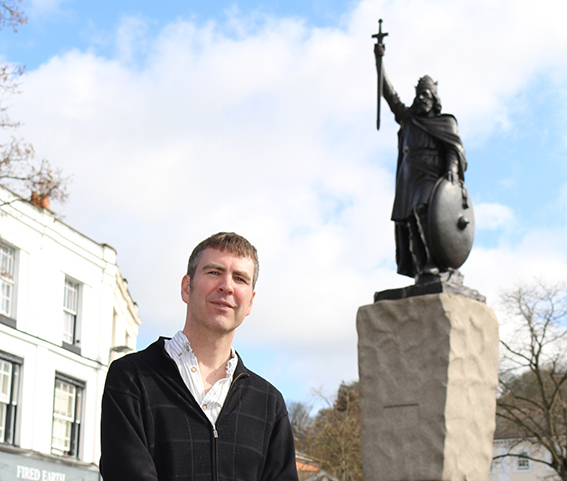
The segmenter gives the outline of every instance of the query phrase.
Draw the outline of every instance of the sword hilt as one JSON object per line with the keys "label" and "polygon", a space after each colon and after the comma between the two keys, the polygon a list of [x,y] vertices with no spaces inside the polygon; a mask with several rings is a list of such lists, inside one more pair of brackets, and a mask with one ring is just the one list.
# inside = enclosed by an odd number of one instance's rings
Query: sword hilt
{"label": "sword hilt", "polygon": [[379,26],[379,30],[377,34],[372,35],[372,38],[376,38],[379,45],[383,46],[383,38],[386,36],[388,36],[388,33],[383,33],[382,30],[382,19],[379,19],[378,22]]}

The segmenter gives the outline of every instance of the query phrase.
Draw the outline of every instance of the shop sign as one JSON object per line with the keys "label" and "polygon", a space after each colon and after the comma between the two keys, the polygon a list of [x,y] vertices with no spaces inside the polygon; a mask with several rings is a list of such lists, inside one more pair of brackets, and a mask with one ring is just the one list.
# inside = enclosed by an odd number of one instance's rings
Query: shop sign
{"label": "shop sign", "polygon": [[16,478],[25,480],[36,481],[65,481],[65,474],[60,472],[50,471],[44,469],[42,470],[35,468],[27,466],[17,465],[16,470],[17,471]]}
{"label": "shop sign", "polygon": [[0,451],[0,481],[99,481],[100,477],[96,467],[85,467],[73,465],[63,462],[54,462],[50,460],[29,452],[18,454]]}

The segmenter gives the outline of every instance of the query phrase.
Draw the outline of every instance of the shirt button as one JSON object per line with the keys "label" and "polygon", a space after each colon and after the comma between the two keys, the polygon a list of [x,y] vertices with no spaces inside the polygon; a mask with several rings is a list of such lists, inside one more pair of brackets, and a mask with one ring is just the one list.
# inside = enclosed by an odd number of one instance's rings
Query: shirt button
{"label": "shirt button", "polygon": [[185,347],[186,349],[186,351],[190,351],[190,347],[187,343]]}
{"label": "shirt button", "polygon": [[207,409],[207,405],[205,404],[203,404],[202,407],[203,410],[206,410]]}
{"label": "shirt button", "polygon": [[192,368],[191,366],[191,372],[195,373],[197,369],[195,369],[197,368],[193,366]]}

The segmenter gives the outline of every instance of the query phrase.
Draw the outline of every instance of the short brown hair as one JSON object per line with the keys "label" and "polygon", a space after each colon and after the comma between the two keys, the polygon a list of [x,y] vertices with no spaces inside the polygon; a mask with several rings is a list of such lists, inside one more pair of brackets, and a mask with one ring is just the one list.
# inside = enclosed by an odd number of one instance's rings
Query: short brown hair
{"label": "short brown hair", "polygon": [[235,233],[220,232],[209,237],[201,242],[196,246],[191,254],[188,262],[187,275],[193,280],[198,263],[203,252],[206,248],[214,249],[235,254],[241,257],[251,258],[254,262],[253,289],[255,286],[259,272],[259,262],[256,248],[245,238]]}

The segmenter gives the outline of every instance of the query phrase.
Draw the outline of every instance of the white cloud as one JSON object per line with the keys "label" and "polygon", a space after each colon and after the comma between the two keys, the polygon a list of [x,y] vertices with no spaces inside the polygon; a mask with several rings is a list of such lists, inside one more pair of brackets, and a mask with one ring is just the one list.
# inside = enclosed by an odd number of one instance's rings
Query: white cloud
{"label": "white cloud", "polygon": [[478,230],[484,229],[493,230],[505,225],[512,223],[514,219],[514,215],[512,209],[509,207],[504,205],[491,203],[482,203],[474,206],[475,216],[475,228]]}
{"label": "white cloud", "polygon": [[[261,271],[254,311],[237,336],[245,342],[271,347],[290,368],[300,369],[306,386],[330,385],[357,377],[355,317],[358,306],[372,302],[373,291],[408,285],[412,280],[395,275],[393,229],[390,219],[396,158],[396,125],[385,109],[380,133],[375,132],[375,73],[371,37],[380,15],[389,34],[385,61],[390,75],[405,102],[411,102],[415,83],[425,72],[440,80],[440,92],[447,110],[457,115],[466,140],[479,142],[498,126],[513,127],[507,103],[537,75],[551,67],[564,80],[567,40],[559,16],[538,14],[546,5],[508,0],[471,2],[435,1],[378,2],[366,0],[344,16],[344,28],[311,29],[299,20],[268,18],[252,29],[245,14],[234,13],[227,25],[174,21],[152,39],[138,20],[126,20],[117,32],[118,57],[114,60],[75,50],[53,58],[27,76],[14,116],[25,120],[24,134],[40,152],[74,176],[71,200],[63,210],[68,222],[92,237],[118,248],[119,262],[142,314],[145,341],[155,333],[171,334],[183,324],[184,307],[179,298],[179,284],[190,250],[207,235],[222,230],[234,230],[250,238],[260,251]],[[476,247],[464,268],[467,284],[493,298],[499,287],[535,272],[565,274],[566,259],[547,236],[536,234],[515,246],[492,249]],[[476,207],[478,228],[494,229],[514,219],[511,207],[481,202]],[[132,65],[138,43],[143,42],[143,60]]]}
{"label": "white cloud", "polygon": [[63,0],[29,0],[29,8],[30,14],[35,15],[43,15],[51,13],[58,11],[61,4]]}
{"label": "white cloud", "polygon": [[116,34],[116,41],[117,57],[121,63],[127,64],[135,60],[136,55],[142,51],[145,43],[145,39],[148,29],[147,24],[140,18],[129,16],[122,18]]}
{"label": "white cloud", "polygon": [[551,284],[567,280],[567,254],[564,248],[567,238],[567,229],[551,231],[543,229],[539,230],[534,229],[520,238],[518,244],[504,244],[494,248],[473,247],[471,255],[463,269],[467,284],[479,290],[486,296],[491,307],[497,308],[501,292],[512,289],[520,283],[530,282],[536,278],[544,279]]}

